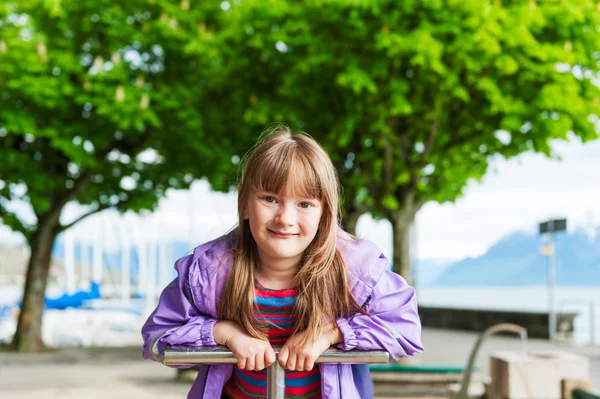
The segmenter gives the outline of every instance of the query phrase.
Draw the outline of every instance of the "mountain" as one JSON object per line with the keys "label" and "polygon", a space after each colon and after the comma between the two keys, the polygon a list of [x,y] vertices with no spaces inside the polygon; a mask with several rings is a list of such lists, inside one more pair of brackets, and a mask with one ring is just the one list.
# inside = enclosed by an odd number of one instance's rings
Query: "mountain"
{"label": "mountain", "polygon": [[453,261],[444,259],[416,259],[416,272],[415,279],[416,283],[420,286],[430,286],[435,284],[439,276],[451,265]]}
{"label": "mountain", "polygon": [[[542,285],[547,283],[547,273],[548,257],[540,253],[540,248],[547,244],[540,236],[516,232],[502,239],[494,245],[482,256],[475,258],[467,258],[452,264],[443,271],[434,281],[432,285],[441,286],[499,286]],[[571,233],[563,232],[555,234],[556,266],[556,284],[566,286],[600,285],[600,234],[591,235],[587,232],[580,230]]]}

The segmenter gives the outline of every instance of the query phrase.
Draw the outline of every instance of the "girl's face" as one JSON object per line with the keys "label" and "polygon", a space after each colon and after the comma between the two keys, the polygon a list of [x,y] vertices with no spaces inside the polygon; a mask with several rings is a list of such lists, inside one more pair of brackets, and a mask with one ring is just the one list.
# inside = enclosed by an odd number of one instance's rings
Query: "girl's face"
{"label": "girl's face", "polygon": [[262,263],[266,263],[272,266],[288,267],[292,265],[296,266],[300,263],[303,253],[315,237],[318,229],[323,209],[321,201],[311,198],[305,198],[286,194],[293,191],[288,188],[285,195],[259,191],[255,191],[251,193],[248,200],[247,216],[252,235],[257,244],[259,255]]}

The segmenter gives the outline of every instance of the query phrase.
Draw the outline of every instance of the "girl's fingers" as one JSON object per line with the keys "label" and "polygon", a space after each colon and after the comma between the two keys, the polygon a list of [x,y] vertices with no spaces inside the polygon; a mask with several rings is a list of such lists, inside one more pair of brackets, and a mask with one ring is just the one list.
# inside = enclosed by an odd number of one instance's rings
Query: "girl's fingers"
{"label": "girl's fingers", "polygon": [[295,370],[298,371],[304,371],[305,369],[304,370],[305,357],[302,355],[297,355],[296,360],[296,366]]}
{"label": "girl's fingers", "polygon": [[307,357],[305,360],[304,369],[306,371],[310,371],[313,369],[314,365],[314,361],[311,359]]}
{"label": "girl's fingers", "polygon": [[296,360],[297,362],[296,356],[294,353],[290,353],[288,358],[286,368],[291,371],[296,370]]}
{"label": "girl's fingers", "polygon": [[246,361],[245,368],[247,371],[253,371],[255,367],[255,354],[254,356],[250,356]]}
{"label": "girl's fingers", "polygon": [[270,347],[265,351],[265,367],[269,367],[270,366],[276,361],[276,357],[272,347],[268,346]]}
{"label": "girl's fingers", "polygon": [[238,359],[237,365],[238,369],[242,370],[245,369],[246,363],[246,359],[244,358],[238,358],[237,361]]}
{"label": "girl's fingers", "polygon": [[278,358],[279,362],[283,368],[286,368],[287,366],[288,359],[289,355],[289,351],[287,346],[285,344],[280,350],[280,351],[277,358]]}
{"label": "girl's fingers", "polygon": [[260,371],[264,369],[265,367],[265,354],[261,353],[259,354],[257,354],[255,360],[255,369],[256,371]]}

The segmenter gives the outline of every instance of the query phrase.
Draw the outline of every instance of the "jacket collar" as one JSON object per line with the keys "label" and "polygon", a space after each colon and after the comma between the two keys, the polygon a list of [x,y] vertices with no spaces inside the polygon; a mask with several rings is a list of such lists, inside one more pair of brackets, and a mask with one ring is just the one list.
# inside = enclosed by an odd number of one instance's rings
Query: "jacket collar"
{"label": "jacket collar", "polygon": [[[346,264],[350,279],[351,292],[357,302],[362,305],[368,298],[377,282],[387,267],[387,260],[376,245],[369,240],[356,238],[338,227],[336,246]],[[194,249],[193,257],[198,269],[205,270],[206,276],[210,281],[209,285],[215,287],[219,295],[233,261],[233,250],[237,234],[237,228],[227,234],[212,241],[206,243]],[[192,273],[199,279],[201,273]],[[200,281],[192,282],[192,285],[199,285]]]}

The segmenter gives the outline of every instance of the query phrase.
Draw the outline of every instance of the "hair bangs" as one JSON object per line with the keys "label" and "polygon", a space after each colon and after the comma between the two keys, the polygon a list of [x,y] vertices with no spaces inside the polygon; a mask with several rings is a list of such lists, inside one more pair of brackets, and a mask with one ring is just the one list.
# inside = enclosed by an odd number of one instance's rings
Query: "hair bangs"
{"label": "hair bangs", "polygon": [[305,198],[311,198],[322,200],[322,182],[307,156],[297,144],[292,142],[281,146],[276,146],[267,152],[252,171],[252,176],[248,175],[247,180],[254,191],[262,191],[272,193],[279,195],[290,195]]}

